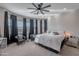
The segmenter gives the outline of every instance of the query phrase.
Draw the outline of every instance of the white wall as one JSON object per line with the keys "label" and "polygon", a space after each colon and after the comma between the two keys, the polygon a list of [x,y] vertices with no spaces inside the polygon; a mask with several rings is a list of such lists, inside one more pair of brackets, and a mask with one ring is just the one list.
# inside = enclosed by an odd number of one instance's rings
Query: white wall
{"label": "white wall", "polygon": [[73,33],[71,34],[75,34],[79,35],[79,10],[74,11],[69,13],[62,13],[56,16],[57,15],[49,17],[48,18],[49,22],[48,20],[49,25],[48,23],[49,29],[48,31],[67,31]]}
{"label": "white wall", "polygon": [[0,32],[1,36],[4,36],[4,13],[5,9],[1,8],[0,9],[0,30],[1,34]]}
{"label": "white wall", "polygon": [[59,20],[58,17],[60,15],[56,14],[58,15],[52,15],[48,17],[48,29],[49,33],[51,31],[58,31],[59,27],[59,23],[58,25]]}

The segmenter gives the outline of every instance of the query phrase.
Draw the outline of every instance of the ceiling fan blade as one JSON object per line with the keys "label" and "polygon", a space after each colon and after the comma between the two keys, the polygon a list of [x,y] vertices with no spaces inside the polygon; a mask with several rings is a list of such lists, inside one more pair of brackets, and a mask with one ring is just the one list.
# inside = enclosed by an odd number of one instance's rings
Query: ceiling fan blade
{"label": "ceiling fan blade", "polygon": [[50,5],[48,5],[44,7],[41,9],[47,8],[52,6]]}
{"label": "ceiling fan blade", "polygon": [[39,3],[38,6],[38,8],[41,8],[43,4],[44,3]]}
{"label": "ceiling fan blade", "polygon": [[49,10],[41,10],[43,11],[50,12]]}
{"label": "ceiling fan blade", "polygon": [[33,2],[32,4],[33,6],[37,8],[38,8]]}
{"label": "ceiling fan blade", "polygon": [[41,8],[43,4],[44,3],[40,3]]}
{"label": "ceiling fan blade", "polygon": [[35,10],[37,8],[28,8],[26,9],[31,9]]}
{"label": "ceiling fan blade", "polygon": [[44,14],[42,10],[39,11],[43,14]]}
{"label": "ceiling fan blade", "polygon": [[30,13],[33,13],[37,11],[37,10],[33,11]]}
{"label": "ceiling fan blade", "polygon": [[39,12],[40,11],[37,11],[37,15]]}

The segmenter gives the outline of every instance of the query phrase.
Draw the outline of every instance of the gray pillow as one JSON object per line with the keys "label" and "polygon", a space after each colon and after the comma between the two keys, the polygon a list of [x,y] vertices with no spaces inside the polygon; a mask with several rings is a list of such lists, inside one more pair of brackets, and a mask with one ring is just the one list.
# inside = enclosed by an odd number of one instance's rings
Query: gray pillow
{"label": "gray pillow", "polygon": [[53,31],[54,35],[59,35],[59,33],[58,32],[54,32]]}

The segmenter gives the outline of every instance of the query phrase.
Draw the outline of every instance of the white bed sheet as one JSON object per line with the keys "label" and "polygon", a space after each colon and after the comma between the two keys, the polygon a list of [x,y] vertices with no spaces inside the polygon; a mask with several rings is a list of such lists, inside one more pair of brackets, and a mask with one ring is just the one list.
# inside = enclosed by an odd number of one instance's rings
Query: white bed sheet
{"label": "white bed sheet", "polygon": [[43,45],[51,48],[56,50],[60,52],[60,50],[61,44],[64,39],[64,35],[58,35],[46,34],[38,34],[40,35],[36,35],[35,42],[35,43],[39,43]]}

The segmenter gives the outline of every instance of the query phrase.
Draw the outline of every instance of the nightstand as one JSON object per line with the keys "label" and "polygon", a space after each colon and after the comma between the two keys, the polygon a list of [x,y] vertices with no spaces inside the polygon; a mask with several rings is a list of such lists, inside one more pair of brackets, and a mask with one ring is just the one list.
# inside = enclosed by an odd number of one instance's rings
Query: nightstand
{"label": "nightstand", "polygon": [[73,36],[71,36],[66,43],[66,45],[71,46],[77,48],[79,48],[79,37]]}

